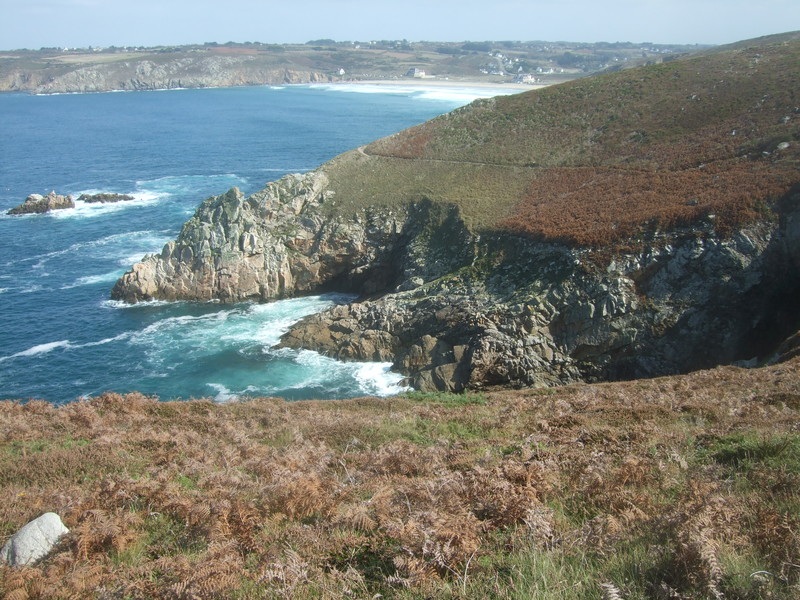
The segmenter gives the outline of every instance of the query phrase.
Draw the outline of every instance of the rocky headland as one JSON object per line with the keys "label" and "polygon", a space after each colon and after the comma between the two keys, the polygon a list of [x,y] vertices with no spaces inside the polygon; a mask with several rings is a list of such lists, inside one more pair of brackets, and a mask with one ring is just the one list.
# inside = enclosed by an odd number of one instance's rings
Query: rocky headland
{"label": "rocky headland", "polygon": [[12,60],[7,61],[0,70],[0,91],[23,91],[37,94],[156,90],[186,88],[228,87],[275,84],[329,82],[332,76],[305,68],[301,64],[287,63],[279,59],[259,60],[257,56],[186,52],[171,54],[161,54],[153,52],[126,55],[59,57],[34,67],[23,64],[15,68]]}
{"label": "rocky headland", "polygon": [[739,361],[767,361],[800,326],[796,303],[800,286],[800,127],[800,109],[796,105],[800,75],[800,42],[773,38],[767,43],[745,44],[665,64],[590,78],[524,94],[480,102],[343,155],[307,174],[286,176],[247,198],[236,188],[204,202],[173,243],[137,264],[116,283],[111,296],[131,302],[153,299],[178,300],[262,301],[334,290],[359,293],[359,300],[304,319],[283,337],[282,345],[315,349],[343,359],[392,361],[417,389],[464,390],[494,385],[535,386],[662,375]]}
{"label": "rocky headland", "polygon": [[40,214],[52,211],[70,208],[74,208],[75,204],[71,196],[65,196],[57,194],[54,190],[45,196],[38,194],[30,194],[23,203],[7,211],[8,215],[36,214]]}

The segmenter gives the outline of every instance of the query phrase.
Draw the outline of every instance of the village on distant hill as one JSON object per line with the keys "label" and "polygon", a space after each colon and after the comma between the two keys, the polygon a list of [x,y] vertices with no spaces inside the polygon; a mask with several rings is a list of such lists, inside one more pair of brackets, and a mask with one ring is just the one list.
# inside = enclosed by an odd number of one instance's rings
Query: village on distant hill
{"label": "village on distant hill", "polygon": [[598,72],[663,61],[701,47],[680,45],[620,42],[615,43],[525,42],[416,42],[390,40],[363,42],[325,40],[311,40],[307,44],[224,43],[212,42],[191,46],[80,48],[44,48],[33,50],[0,51],[0,91],[40,93],[91,92],[118,90],[188,88],[293,83],[408,80],[467,81],[493,83],[553,84]]}

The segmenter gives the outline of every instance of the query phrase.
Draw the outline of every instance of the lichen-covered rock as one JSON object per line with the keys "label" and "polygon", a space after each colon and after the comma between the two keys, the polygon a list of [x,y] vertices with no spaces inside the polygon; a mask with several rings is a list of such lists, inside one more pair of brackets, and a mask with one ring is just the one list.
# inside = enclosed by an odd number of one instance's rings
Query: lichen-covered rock
{"label": "lichen-covered rock", "polygon": [[34,563],[49,554],[52,549],[61,537],[69,532],[57,514],[48,512],[27,524],[9,539],[0,552],[0,557],[8,564],[12,566],[24,566]]}
{"label": "lichen-covered rock", "polygon": [[[364,209],[347,219],[332,216],[322,208],[333,197],[324,171],[316,171],[301,175],[289,175],[247,198],[235,187],[222,195],[207,199],[186,224],[176,240],[167,244],[159,255],[150,255],[137,264],[117,282],[112,291],[112,297],[130,302],[155,299],[216,300],[227,302],[250,300],[263,301],[332,289],[370,294],[391,289],[422,268],[429,276],[443,272],[462,259],[463,252],[450,252],[437,264],[421,254],[400,259],[398,253],[414,246],[408,240],[415,238],[431,219],[448,219],[447,215],[437,215],[428,201],[396,209],[373,207]],[[415,261],[422,265],[415,269]]]}
{"label": "lichen-covered rock", "polygon": [[51,191],[46,197],[39,194],[30,194],[23,203],[9,210],[7,214],[11,215],[30,214],[39,214],[61,209],[74,208],[75,204],[71,196],[58,195],[55,191]]}

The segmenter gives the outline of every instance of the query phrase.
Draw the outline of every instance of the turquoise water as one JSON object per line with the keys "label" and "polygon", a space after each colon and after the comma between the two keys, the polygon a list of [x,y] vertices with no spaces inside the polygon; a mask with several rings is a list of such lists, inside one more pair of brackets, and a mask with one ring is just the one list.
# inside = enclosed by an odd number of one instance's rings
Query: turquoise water
{"label": "turquoise water", "polygon": [[[148,303],[131,306],[109,301],[109,291],[118,277],[145,254],[156,252],[173,238],[201,201],[237,185],[247,194],[289,172],[304,172],[344,151],[446,112],[488,92],[478,90],[448,91],[360,86],[290,86],[46,96],[0,95],[0,357],[0,399],[42,398],[58,404],[107,391],[139,391],[163,398],[211,397],[221,401],[243,396],[283,396],[291,399],[352,397],[366,394],[387,395],[400,391],[400,377],[385,364],[341,363],[309,351],[277,350],[271,347],[295,320],[347,298],[335,295],[288,300],[268,304]],[[109,205],[85,205],[44,215],[13,217],[4,214],[31,193],[48,193],[51,189],[63,194],[105,191],[132,194],[135,201]]]}

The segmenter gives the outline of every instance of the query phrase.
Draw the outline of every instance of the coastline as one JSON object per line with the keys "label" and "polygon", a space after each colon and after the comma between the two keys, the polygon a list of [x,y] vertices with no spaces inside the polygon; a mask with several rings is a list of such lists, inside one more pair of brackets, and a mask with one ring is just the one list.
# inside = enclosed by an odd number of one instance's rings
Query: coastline
{"label": "coastline", "polygon": [[341,80],[330,83],[334,85],[369,85],[386,86],[432,88],[460,89],[469,88],[508,90],[516,92],[528,91],[550,86],[557,82],[552,82],[529,84],[481,81],[477,80],[443,79],[435,78],[404,78],[400,79]]}

